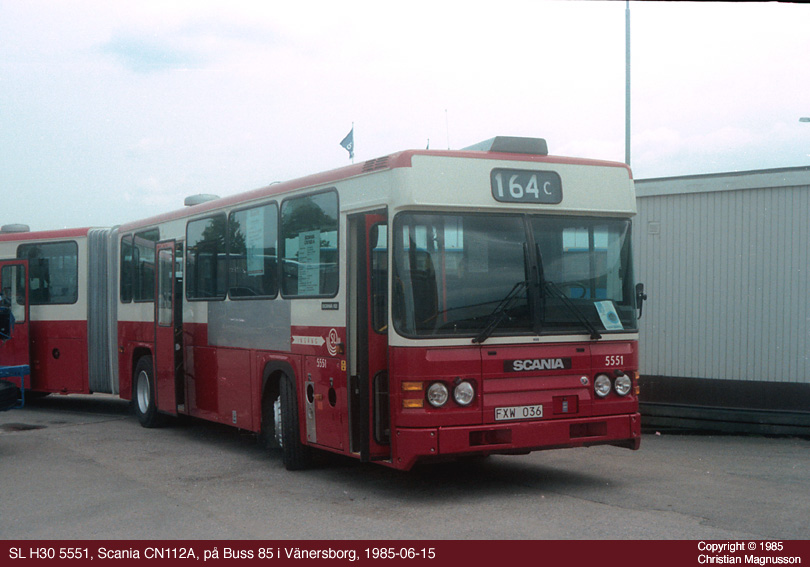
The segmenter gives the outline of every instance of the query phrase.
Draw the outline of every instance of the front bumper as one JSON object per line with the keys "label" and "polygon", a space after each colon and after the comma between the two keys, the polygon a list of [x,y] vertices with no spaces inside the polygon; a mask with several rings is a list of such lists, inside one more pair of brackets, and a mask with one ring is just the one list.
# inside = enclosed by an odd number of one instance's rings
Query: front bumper
{"label": "front bumper", "polygon": [[582,447],[598,445],[615,445],[635,450],[640,447],[641,433],[641,421],[639,412],[627,415],[603,416],[588,418],[528,421],[478,426],[454,426],[434,428],[400,428],[396,430],[393,441],[393,456],[391,464],[396,468],[407,470],[419,461],[453,456],[500,454],[524,454],[532,451],[559,448]]}

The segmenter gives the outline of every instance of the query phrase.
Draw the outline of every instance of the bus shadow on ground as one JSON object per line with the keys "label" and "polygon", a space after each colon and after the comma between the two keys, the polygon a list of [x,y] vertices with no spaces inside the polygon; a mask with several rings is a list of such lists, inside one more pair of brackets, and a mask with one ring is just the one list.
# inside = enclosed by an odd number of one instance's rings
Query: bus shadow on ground
{"label": "bus shadow on ground", "polygon": [[53,394],[44,396],[26,394],[24,406],[0,414],[0,432],[11,433],[17,433],[73,424],[87,419],[92,422],[126,418],[130,413],[129,402],[113,396],[75,395],[65,395]]}
{"label": "bus shadow on ground", "polygon": [[38,410],[44,410],[58,412],[71,412],[91,414],[124,416],[131,413],[130,402],[113,395],[96,394],[84,395],[72,395],[52,394],[46,395],[26,394],[25,404],[20,415],[23,415],[25,409]]}
{"label": "bus shadow on ground", "polygon": [[408,472],[362,469],[346,476],[343,480],[365,486],[371,483],[379,490],[399,496],[406,493],[409,500],[442,500],[451,501],[472,496],[513,496],[517,493],[552,492],[603,487],[611,480],[597,474],[590,474],[553,467],[523,460],[519,457],[494,456],[486,459],[452,461],[444,463],[418,465]]}

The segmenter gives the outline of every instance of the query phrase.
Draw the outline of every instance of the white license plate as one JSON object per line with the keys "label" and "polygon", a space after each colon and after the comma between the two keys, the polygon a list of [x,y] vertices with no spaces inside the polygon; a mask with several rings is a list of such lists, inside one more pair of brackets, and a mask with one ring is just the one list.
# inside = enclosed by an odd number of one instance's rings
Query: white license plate
{"label": "white license plate", "polygon": [[514,420],[531,419],[538,419],[543,417],[543,405],[528,405],[525,406],[499,407],[495,408],[495,420],[498,421]]}

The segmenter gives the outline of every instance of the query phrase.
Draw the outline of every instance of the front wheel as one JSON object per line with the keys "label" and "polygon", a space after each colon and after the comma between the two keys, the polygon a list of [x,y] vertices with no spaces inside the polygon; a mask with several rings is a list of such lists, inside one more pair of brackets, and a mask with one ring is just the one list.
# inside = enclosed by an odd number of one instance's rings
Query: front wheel
{"label": "front wheel", "polygon": [[150,356],[143,356],[137,362],[133,376],[133,391],[132,402],[136,416],[143,427],[150,428],[158,427],[162,424],[162,420],[156,406],[154,376],[152,361]]}
{"label": "front wheel", "polygon": [[290,376],[283,375],[280,381],[279,396],[274,405],[274,414],[276,426],[276,436],[282,448],[282,460],[287,470],[301,470],[309,467],[311,463],[311,449],[300,441],[300,426],[296,388]]}
{"label": "front wheel", "polygon": [[264,394],[262,405],[262,417],[261,428],[258,439],[261,446],[268,450],[274,450],[281,448],[281,436],[280,413],[279,409],[280,405],[280,400],[278,394],[271,391]]}

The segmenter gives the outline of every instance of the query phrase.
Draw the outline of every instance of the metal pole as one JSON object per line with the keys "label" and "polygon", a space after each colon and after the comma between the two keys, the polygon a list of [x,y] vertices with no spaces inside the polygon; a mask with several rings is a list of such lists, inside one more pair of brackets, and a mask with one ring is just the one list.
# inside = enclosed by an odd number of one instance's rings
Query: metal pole
{"label": "metal pole", "polygon": [[627,0],[626,5],[626,79],[625,114],[626,118],[625,131],[625,163],[630,167],[631,159],[631,73],[630,28],[630,13],[629,0]]}
{"label": "metal pole", "polygon": [[445,109],[446,127],[447,147],[448,150],[450,150],[449,126],[448,110],[446,109]]}

